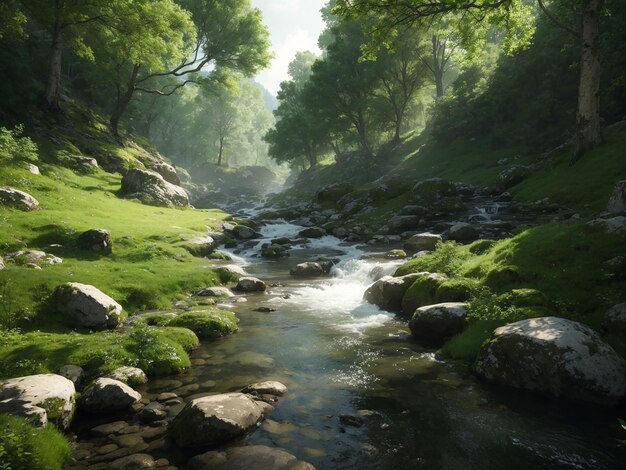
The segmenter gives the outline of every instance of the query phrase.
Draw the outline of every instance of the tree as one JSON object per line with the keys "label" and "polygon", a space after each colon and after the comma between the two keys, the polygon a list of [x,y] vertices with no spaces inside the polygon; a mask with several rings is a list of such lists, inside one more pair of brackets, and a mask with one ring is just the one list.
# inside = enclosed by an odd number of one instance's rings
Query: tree
{"label": "tree", "polygon": [[[529,5],[522,0],[389,0],[385,1],[371,0],[338,0],[335,12],[347,18],[374,15],[378,20],[374,35],[374,41],[388,44],[387,35],[392,34],[401,26],[405,26],[453,15],[457,18],[455,26],[461,35],[463,45],[468,48],[476,47],[480,33],[484,33],[488,25],[507,29],[505,45],[508,49],[527,43],[534,30],[530,22],[532,15]],[[576,125],[575,147],[572,163],[578,160],[585,152],[602,143],[599,97],[601,69],[600,46],[600,22],[604,9],[605,0],[537,0],[539,7],[548,18],[559,27],[573,34],[580,43],[580,67]],[[578,26],[573,26],[570,17],[575,16]]]}
{"label": "tree", "polygon": [[[118,43],[117,51],[113,51],[113,56],[117,58],[115,72],[125,71],[125,77],[117,82],[118,98],[110,119],[111,129],[117,134],[119,122],[136,92],[165,96],[170,96],[185,85],[199,81],[199,72],[220,73],[222,69],[236,70],[247,76],[251,76],[269,63],[269,34],[262,22],[260,10],[251,8],[248,0],[180,0],[176,3],[172,0],[127,0],[136,5],[128,9],[128,15],[119,14],[119,24],[105,29],[104,36]],[[163,87],[159,87],[162,79],[168,77],[174,81]]]}
{"label": "tree", "polygon": [[24,37],[24,26],[27,20],[27,19],[20,7],[18,0],[4,0],[2,4],[0,4],[0,39],[6,36],[19,37]]}

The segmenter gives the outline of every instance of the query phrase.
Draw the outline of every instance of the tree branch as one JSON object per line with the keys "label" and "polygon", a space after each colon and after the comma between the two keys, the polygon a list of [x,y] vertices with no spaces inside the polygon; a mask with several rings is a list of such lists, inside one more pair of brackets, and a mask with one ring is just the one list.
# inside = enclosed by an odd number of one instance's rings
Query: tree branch
{"label": "tree branch", "polygon": [[578,39],[582,33],[580,31],[563,22],[556,17],[545,5],[543,0],[537,0],[539,5],[541,9],[544,13],[554,24],[563,29],[567,31],[573,35]]}

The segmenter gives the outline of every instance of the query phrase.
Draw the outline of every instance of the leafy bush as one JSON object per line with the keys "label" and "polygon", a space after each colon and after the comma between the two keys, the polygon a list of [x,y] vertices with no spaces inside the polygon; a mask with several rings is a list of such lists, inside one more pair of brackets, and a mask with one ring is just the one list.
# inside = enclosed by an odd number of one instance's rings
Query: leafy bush
{"label": "leafy bush", "polygon": [[38,150],[36,144],[28,137],[23,137],[24,125],[17,125],[14,130],[10,130],[4,127],[0,127],[0,161],[37,161],[38,157],[37,154]]}
{"label": "leafy bush", "polygon": [[71,456],[71,449],[69,444],[62,434],[52,427],[44,428],[37,428],[30,425],[22,418],[0,415],[0,470],[18,470],[22,469],[39,470],[60,470]]}

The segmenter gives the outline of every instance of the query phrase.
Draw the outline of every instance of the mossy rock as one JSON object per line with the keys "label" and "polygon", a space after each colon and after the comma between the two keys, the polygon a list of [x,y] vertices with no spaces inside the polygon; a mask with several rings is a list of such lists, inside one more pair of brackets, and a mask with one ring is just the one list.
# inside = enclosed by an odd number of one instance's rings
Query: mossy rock
{"label": "mossy rock", "polygon": [[502,300],[507,304],[518,307],[549,307],[550,303],[547,297],[541,291],[534,289],[514,289],[502,296]]}
{"label": "mossy rock", "polygon": [[198,312],[187,312],[178,315],[168,323],[168,326],[188,328],[195,333],[200,338],[206,339],[217,338],[237,331],[238,320],[234,313],[225,311],[200,311]]}
{"label": "mossy rock", "polygon": [[469,249],[470,253],[477,255],[483,254],[487,252],[496,244],[496,240],[478,240],[469,245]]}
{"label": "mossy rock", "polygon": [[490,287],[496,289],[522,281],[522,277],[515,266],[498,266],[487,273],[484,283]]}
{"label": "mossy rock", "polygon": [[460,278],[462,279],[449,279],[442,282],[437,289],[435,297],[436,303],[451,302],[464,302],[469,300],[474,292],[476,292],[479,287],[479,282],[474,279]]}
{"label": "mossy rock", "polygon": [[428,305],[432,305],[438,303],[436,299],[437,290],[447,278],[445,275],[437,273],[428,273],[416,279],[403,296],[401,306],[403,315],[407,317],[411,317],[417,308]]}

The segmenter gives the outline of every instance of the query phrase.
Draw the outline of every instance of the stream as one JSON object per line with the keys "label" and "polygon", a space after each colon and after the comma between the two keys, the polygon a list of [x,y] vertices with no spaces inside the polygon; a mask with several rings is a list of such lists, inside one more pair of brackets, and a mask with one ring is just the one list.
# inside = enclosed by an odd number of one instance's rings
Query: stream
{"label": "stream", "polygon": [[[382,254],[394,246],[378,248],[347,245],[330,235],[293,248],[287,259],[267,260],[258,257],[260,245],[276,237],[296,238],[301,227],[284,222],[262,226],[263,239],[232,255],[233,262],[271,285],[267,293],[247,295],[247,302],[221,304],[240,317],[240,330],[234,335],[201,345],[192,355],[193,368],[181,375],[153,380],[138,390],[145,396],[173,391],[187,400],[213,393],[239,390],[248,384],[266,380],[277,380],[288,386],[289,393],[279,400],[275,410],[244,442],[282,448],[321,469],[376,469],[399,468],[450,469],[592,469],[621,468],[626,459],[624,448],[619,448],[614,434],[617,412],[575,405],[543,397],[494,387],[477,380],[465,365],[453,363],[412,341],[406,323],[362,300],[363,291],[377,279],[393,272],[400,262],[383,259]],[[319,256],[339,259],[330,277],[315,279],[295,279],[288,274],[291,267]],[[151,454],[183,468],[190,455],[171,446],[155,446]],[[359,416],[359,409],[372,411],[360,427],[342,424],[341,415]],[[254,311],[257,307],[269,307],[276,310],[268,314]]]}

